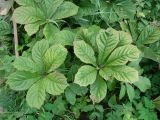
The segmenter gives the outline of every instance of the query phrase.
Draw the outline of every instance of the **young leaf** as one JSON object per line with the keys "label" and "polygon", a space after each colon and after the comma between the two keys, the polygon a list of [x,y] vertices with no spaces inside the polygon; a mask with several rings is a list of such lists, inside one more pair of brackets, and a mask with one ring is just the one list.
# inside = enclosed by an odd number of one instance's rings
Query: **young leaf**
{"label": "young leaf", "polygon": [[106,82],[102,79],[101,78],[97,79],[91,86],[90,89],[90,93],[91,93],[90,97],[94,103],[98,103],[105,98],[105,97],[107,93],[107,87]]}
{"label": "young leaf", "polygon": [[38,74],[22,71],[18,71],[16,72],[11,74],[8,78],[7,84],[9,85],[11,89],[16,90],[26,90],[31,87],[34,83],[40,79],[40,76],[36,75]]}
{"label": "young leaf", "polygon": [[126,92],[126,88],[124,84],[121,84],[121,87],[119,97],[120,100],[124,97]]}
{"label": "young leaf", "polygon": [[133,61],[139,58],[140,52],[136,46],[130,45],[124,45],[126,46],[122,46],[115,49],[111,54],[108,59],[106,63],[107,66],[111,66],[124,65],[129,61]]}
{"label": "young leaf", "polygon": [[67,54],[67,50],[61,45],[54,45],[50,47],[46,52],[44,56],[44,60],[45,66],[47,70],[51,71],[57,68],[65,61]]}
{"label": "young leaf", "polygon": [[27,93],[26,99],[28,104],[32,107],[38,108],[39,109],[42,105],[44,102],[46,93],[45,95],[45,85],[43,81],[44,80],[41,80],[39,81],[32,86]]}
{"label": "young leaf", "polygon": [[96,65],[96,61],[95,54],[92,48],[90,48],[92,47],[88,45],[88,44],[83,41],[75,41],[74,44],[74,52],[77,57],[83,62],[85,63],[89,63],[95,65]]}
{"label": "young leaf", "polygon": [[45,86],[47,92],[53,95],[59,95],[64,92],[64,90],[68,85],[66,77],[62,74],[57,72],[53,72],[55,73],[51,73],[44,78]]}
{"label": "young leaf", "polygon": [[114,66],[110,67],[106,67],[101,70],[100,71],[100,75],[105,79],[111,76],[115,77],[117,80],[125,82],[133,83],[137,81],[138,81],[139,77],[138,79],[138,71],[133,68],[126,66]]}
{"label": "young leaf", "polygon": [[75,80],[74,81],[75,83],[80,85],[81,86],[88,86],[89,84],[93,84],[96,79],[97,73],[97,72],[96,68],[93,67],[88,65],[84,65],[86,66],[83,66],[80,68],[75,76]]}
{"label": "young leaf", "polygon": [[76,101],[76,94],[69,88],[65,90],[65,96],[67,101],[72,105],[74,105]]}
{"label": "young leaf", "polygon": [[54,20],[57,19],[55,20],[59,19],[66,18],[77,14],[78,10],[78,6],[77,6],[71,2],[63,2],[58,8],[53,16],[52,20],[53,18]]}
{"label": "young leaf", "polygon": [[149,79],[145,77],[140,76],[138,81],[134,83],[135,86],[139,88],[142,92],[144,92],[151,87],[151,83]]}
{"label": "young leaf", "polygon": [[135,96],[135,92],[133,87],[129,84],[126,84],[127,93],[130,101],[132,102]]}
{"label": "young leaf", "polygon": [[104,61],[107,57],[116,47],[119,41],[117,36],[115,35],[113,35],[109,33],[106,31],[102,31],[98,34],[97,38],[96,42],[97,42],[98,49],[99,55],[98,54],[98,59],[100,63],[103,63]]}

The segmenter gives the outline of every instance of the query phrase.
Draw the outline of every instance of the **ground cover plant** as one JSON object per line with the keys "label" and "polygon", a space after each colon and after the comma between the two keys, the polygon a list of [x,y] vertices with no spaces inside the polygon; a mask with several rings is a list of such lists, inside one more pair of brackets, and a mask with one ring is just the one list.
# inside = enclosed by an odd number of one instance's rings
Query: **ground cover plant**
{"label": "ground cover plant", "polygon": [[160,2],[157,0],[70,0],[0,0],[0,120],[91,120],[159,120],[160,118],[160,36],[160,26],[159,22],[160,16]]}

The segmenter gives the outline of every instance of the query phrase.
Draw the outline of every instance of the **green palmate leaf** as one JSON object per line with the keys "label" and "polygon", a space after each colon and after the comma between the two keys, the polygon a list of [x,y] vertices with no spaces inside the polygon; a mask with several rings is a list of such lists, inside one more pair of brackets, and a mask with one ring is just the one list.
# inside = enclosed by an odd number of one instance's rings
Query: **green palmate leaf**
{"label": "green palmate leaf", "polygon": [[139,77],[138,79],[138,71],[133,68],[126,66],[113,66],[111,67],[106,67],[101,70],[100,71],[100,75],[105,79],[106,79],[111,76],[115,77],[117,80],[125,82],[133,83],[137,81],[138,81]]}
{"label": "green palmate leaf", "polygon": [[63,30],[55,34],[55,39],[53,40],[53,44],[57,44],[66,45],[73,45],[74,38],[75,34],[72,32],[68,30]]}
{"label": "green palmate leaf", "polygon": [[127,93],[130,101],[134,101],[133,100],[135,96],[135,92],[134,89],[130,84],[126,84]]}
{"label": "green palmate leaf", "polygon": [[47,23],[49,24],[46,24],[44,28],[43,33],[45,36],[48,41],[49,39],[49,42],[53,41],[55,39],[55,35],[58,31],[59,33],[59,30],[56,26],[51,23]]}
{"label": "green palmate leaf", "polygon": [[96,60],[94,52],[92,48],[90,47],[92,46],[90,46],[86,43],[83,41],[75,41],[74,44],[74,52],[77,57],[83,62],[88,63],[95,65],[96,65]]}
{"label": "green palmate leaf", "polygon": [[41,80],[39,81],[32,86],[27,93],[26,99],[28,104],[32,107],[34,107],[39,109],[42,105],[44,103],[45,97],[45,84],[43,80]]}
{"label": "green palmate leaf", "polygon": [[29,36],[33,35],[34,34],[39,30],[39,26],[44,23],[40,21],[38,22],[37,22],[25,25],[25,27],[24,27]]}
{"label": "green palmate leaf", "polygon": [[153,43],[160,39],[160,29],[152,26],[148,26],[143,29],[145,30],[143,30],[138,38],[138,43],[144,44],[148,44]]}
{"label": "green palmate leaf", "polygon": [[89,84],[93,84],[96,79],[97,73],[97,72],[96,68],[93,67],[88,65],[84,65],[86,66],[83,66],[80,68],[75,76],[75,80],[74,81],[75,83],[80,85],[81,86],[88,86]]}
{"label": "green palmate leaf", "polygon": [[117,48],[112,52],[107,61],[106,64],[108,66],[124,65],[129,61],[133,61],[139,58],[140,52],[136,46],[130,45],[124,45],[126,46],[122,46]]}
{"label": "green palmate leaf", "polygon": [[53,14],[53,19],[60,19],[69,17],[77,14],[78,10],[78,6],[77,6],[71,2],[63,2],[58,8],[54,15]]}
{"label": "green palmate leaf", "polygon": [[66,77],[62,74],[57,72],[53,72],[55,73],[51,73],[44,78],[45,86],[47,87],[45,87],[47,92],[53,95],[59,95],[64,92],[65,89],[68,85]]}
{"label": "green palmate leaf", "polygon": [[121,84],[121,87],[119,97],[120,100],[124,97],[126,92],[126,88],[124,84]]}
{"label": "green palmate leaf", "polygon": [[96,42],[97,40],[97,42],[99,54],[98,58],[99,60],[99,62],[103,63],[107,57],[116,47],[119,41],[117,35],[110,34],[110,33],[106,31],[102,31],[98,34],[97,38]]}
{"label": "green palmate leaf", "polygon": [[17,23],[23,24],[27,24],[36,22],[40,20],[43,20],[44,18],[44,16],[42,12],[39,8],[33,7],[20,7],[16,9],[15,10],[13,14],[13,17]]}
{"label": "green palmate leaf", "polygon": [[67,54],[67,50],[61,45],[54,45],[50,47],[46,52],[44,56],[44,60],[46,69],[50,71],[51,71],[57,68],[65,61]]}
{"label": "green palmate leaf", "polygon": [[[58,7],[62,4],[64,0],[44,0],[45,2],[45,4],[47,8],[47,16],[52,17],[52,16],[56,11]],[[54,7],[53,8],[53,6],[54,6]]]}
{"label": "green palmate leaf", "polygon": [[149,79],[145,77],[140,76],[138,81],[134,83],[135,86],[139,88],[142,92],[144,92],[151,87],[151,83]]}
{"label": "green palmate leaf", "polygon": [[7,83],[10,87],[11,89],[16,90],[26,90],[32,86],[32,84],[33,84],[40,79],[40,76],[36,75],[38,74],[27,72],[22,71],[18,71],[14,73],[9,76],[8,79]]}
{"label": "green palmate leaf", "polygon": [[132,38],[130,34],[126,32],[122,31],[118,31],[119,35],[119,41],[118,46],[120,46],[127,45],[132,43]]}
{"label": "green palmate leaf", "polygon": [[97,79],[91,86],[90,91],[91,94],[90,97],[94,103],[98,103],[105,98],[107,91],[107,87],[106,82],[102,79],[101,78]]}
{"label": "green palmate leaf", "polygon": [[20,57],[16,59],[15,59],[14,63],[14,67],[19,70],[21,71],[25,70],[24,71],[36,72],[39,71],[37,67],[35,62],[34,62],[29,58],[24,57]]}
{"label": "green palmate leaf", "polygon": [[42,41],[37,42],[34,46],[32,50],[32,58],[34,61],[35,62],[41,65],[42,67],[43,63],[43,57],[49,47],[49,45],[48,41],[44,40],[40,40]]}

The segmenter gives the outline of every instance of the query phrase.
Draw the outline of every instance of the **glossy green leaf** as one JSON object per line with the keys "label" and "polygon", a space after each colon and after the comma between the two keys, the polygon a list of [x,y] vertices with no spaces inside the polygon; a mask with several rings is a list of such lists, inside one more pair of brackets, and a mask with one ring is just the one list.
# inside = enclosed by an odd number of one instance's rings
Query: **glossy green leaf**
{"label": "glossy green leaf", "polygon": [[121,84],[121,87],[119,97],[120,100],[124,97],[126,92],[126,88],[124,84]]}

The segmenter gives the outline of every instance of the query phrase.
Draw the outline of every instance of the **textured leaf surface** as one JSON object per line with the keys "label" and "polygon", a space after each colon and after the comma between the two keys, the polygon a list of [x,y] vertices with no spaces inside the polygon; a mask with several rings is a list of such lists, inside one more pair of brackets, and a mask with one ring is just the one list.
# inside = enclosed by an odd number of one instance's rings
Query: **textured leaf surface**
{"label": "textured leaf surface", "polygon": [[74,52],[77,57],[83,62],[85,63],[89,63],[95,65],[96,65],[96,61],[95,54],[92,48],[90,48],[92,47],[88,45],[88,44],[83,41],[75,41],[74,44]]}
{"label": "textured leaf surface", "polygon": [[13,14],[13,17],[17,23],[22,24],[27,24],[37,22],[38,20],[42,20],[44,15],[43,15],[42,11],[38,8],[34,7],[20,7],[16,9],[15,10]]}
{"label": "textured leaf surface", "polygon": [[97,72],[96,68],[93,67],[88,65],[84,65],[86,66],[83,66],[80,68],[75,76],[75,80],[74,81],[75,83],[80,85],[81,86],[89,86],[87,85],[91,84],[96,80]]}
{"label": "textured leaf surface", "polygon": [[104,61],[107,57],[116,47],[119,41],[116,35],[113,35],[109,33],[106,31],[102,31],[98,34],[97,38],[96,42],[97,40],[97,42],[99,54],[98,58],[101,63],[105,62]]}
{"label": "textured leaf surface", "polygon": [[129,61],[133,61],[139,58],[140,52],[136,46],[130,45],[124,45],[126,46],[122,46],[117,48],[112,52],[107,61],[106,64],[108,66],[124,65],[125,64]]}
{"label": "textured leaf surface", "polygon": [[39,65],[43,65],[43,57],[49,47],[49,45],[48,41],[44,40],[40,40],[42,41],[38,41],[34,46],[32,50],[32,57],[34,61],[35,62],[41,64]]}
{"label": "textured leaf surface", "polygon": [[55,73],[51,73],[44,78],[45,86],[46,84],[46,91],[51,94],[54,95],[59,95],[64,92],[65,89],[68,85],[66,77],[62,74],[57,72],[53,72]]}
{"label": "textured leaf surface", "polygon": [[138,42],[144,44],[148,44],[153,43],[160,39],[160,29],[152,26],[147,26],[147,28],[146,26],[144,30],[143,30],[138,38]]}
{"label": "textured leaf surface", "polygon": [[51,71],[57,68],[65,61],[67,54],[67,50],[61,45],[54,45],[50,47],[46,52],[44,56],[44,60],[46,67],[47,70]]}
{"label": "textured leaf surface", "polygon": [[40,76],[37,75],[33,73],[21,71],[17,71],[17,72],[11,74],[8,78],[7,84],[9,84],[10,88],[14,90],[25,90],[31,87],[33,83],[34,83],[40,79]]}
{"label": "textured leaf surface", "polygon": [[106,82],[102,79],[98,79],[91,85],[90,92],[91,93],[90,97],[94,103],[98,103],[105,98],[105,97],[107,93],[107,87]]}
{"label": "textured leaf surface", "polygon": [[69,17],[77,14],[78,10],[78,6],[77,6],[71,2],[63,2],[58,8],[54,15],[53,14],[53,19],[60,19]]}
{"label": "textured leaf surface", "polygon": [[41,80],[36,83],[28,90],[26,98],[27,102],[31,107],[38,108],[39,109],[42,105],[44,103],[45,97],[45,83],[44,85],[43,80]]}
{"label": "textured leaf surface", "polygon": [[137,81],[138,81],[139,77],[138,76],[138,71],[133,68],[126,66],[113,66],[115,67],[111,66],[113,67],[105,67],[104,69],[100,70],[100,75],[105,79],[109,77],[110,76],[112,76],[116,78],[117,80],[125,82],[133,83]]}

